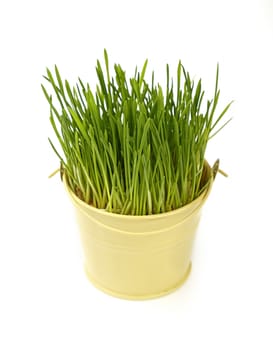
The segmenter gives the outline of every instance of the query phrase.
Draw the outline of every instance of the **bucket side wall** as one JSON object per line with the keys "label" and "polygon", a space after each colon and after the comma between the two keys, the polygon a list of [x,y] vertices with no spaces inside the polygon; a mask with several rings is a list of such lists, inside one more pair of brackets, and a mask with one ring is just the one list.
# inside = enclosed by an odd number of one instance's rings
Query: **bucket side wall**
{"label": "bucket side wall", "polygon": [[160,293],[164,290],[171,290],[183,279],[189,267],[191,260],[192,249],[196,231],[200,217],[200,210],[194,217],[190,217],[182,223],[170,229],[169,232],[161,232],[159,234],[131,235],[127,235],[122,232],[118,233],[104,227],[93,221],[91,226],[86,217],[82,213],[78,214],[78,220],[81,230],[81,237],[84,253],[86,268],[89,277],[104,289],[111,290],[113,294],[133,295],[138,298],[148,295],[152,295]]}

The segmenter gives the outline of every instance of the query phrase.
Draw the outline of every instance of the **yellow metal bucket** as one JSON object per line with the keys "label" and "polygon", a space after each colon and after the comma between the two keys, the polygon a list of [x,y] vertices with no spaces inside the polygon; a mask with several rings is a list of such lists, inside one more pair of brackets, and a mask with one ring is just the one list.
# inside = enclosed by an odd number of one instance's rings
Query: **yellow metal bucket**
{"label": "yellow metal bucket", "polygon": [[147,299],[162,296],[175,290],[186,280],[191,268],[191,255],[196,231],[199,221],[202,207],[209,194],[213,181],[212,170],[206,162],[206,176],[209,183],[206,189],[199,197],[189,204],[174,211],[155,215],[139,216],[113,214],[93,207],[83,202],[71,191],[64,176],[65,187],[75,207],[80,231],[85,260],[85,268],[88,277],[95,286],[107,293],[119,297],[129,299]]}

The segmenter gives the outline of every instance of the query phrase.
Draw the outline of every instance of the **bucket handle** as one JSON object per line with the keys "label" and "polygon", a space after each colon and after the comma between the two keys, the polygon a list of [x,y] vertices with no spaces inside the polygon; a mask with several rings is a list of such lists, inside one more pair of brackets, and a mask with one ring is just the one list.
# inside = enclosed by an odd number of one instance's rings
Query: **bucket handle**
{"label": "bucket handle", "polygon": [[215,178],[218,172],[222,175],[226,177],[228,177],[228,174],[224,172],[224,171],[219,168],[220,161],[221,160],[217,159],[212,167],[212,170],[213,180],[215,180]]}

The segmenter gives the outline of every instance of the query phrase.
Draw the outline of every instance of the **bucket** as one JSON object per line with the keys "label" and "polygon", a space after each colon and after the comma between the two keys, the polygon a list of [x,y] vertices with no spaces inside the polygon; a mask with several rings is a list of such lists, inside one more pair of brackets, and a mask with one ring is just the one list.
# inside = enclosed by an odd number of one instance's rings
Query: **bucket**
{"label": "bucket", "polygon": [[65,187],[75,207],[79,226],[85,261],[85,269],[88,277],[95,286],[107,293],[117,297],[128,299],[148,299],[162,296],[176,290],[187,278],[191,269],[191,255],[197,227],[200,219],[201,209],[209,194],[213,181],[213,172],[209,165],[205,162],[205,169],[208,185],[199,197],[190,203],[178,209],[166,213],[141,216],[114,214],[101,209],[94,208],[81,200],[71,191],[64,175],[63,178]]}

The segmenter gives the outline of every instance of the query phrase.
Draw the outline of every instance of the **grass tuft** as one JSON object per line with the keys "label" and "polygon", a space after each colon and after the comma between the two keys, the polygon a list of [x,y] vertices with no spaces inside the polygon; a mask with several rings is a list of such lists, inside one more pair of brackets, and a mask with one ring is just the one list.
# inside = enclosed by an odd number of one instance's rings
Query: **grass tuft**
{"label": "grass tuft", "polygon": [[83,83],[81,78],[73,88],[68,81],[63,80],[56,65],[53,73],[47,68],[45,79],[50,84],[56,103],[42,84],[42,88],[50,107],[50,121],[62,150],[62,154],[49,139],[50,144],[60,160],[62,170],[66,172],[72,190],[85,202],[96,207],[110,212],[131,215],[145,215],[161,213],[179,208],[194,200],[203,190],[202,178],[205,153],[208,141],[222,129],[230,120],[220,123],[232,103],[227,105],[219,115],[215,116],[220,94],[218,86],[219,68],[217,65],[214,97],[205,103],[201,79],[196,86],[180,61],[178,62],[176,79],[170,78],[169,65],[166,66],[167,80],[165,94],[160,84],[155,84],[153,71],[151,84],[147,83],[145,77],[148,61],[146,60],[141,70],[136,69],[134,76],[128,79],[125,72],[119,64],[114,65],[114,76],[111,76],[108,55],[105,49],[104,54],[104,68],[98,59],[96,68],[98,83],[95,91],[91,91],[90,85]]}

